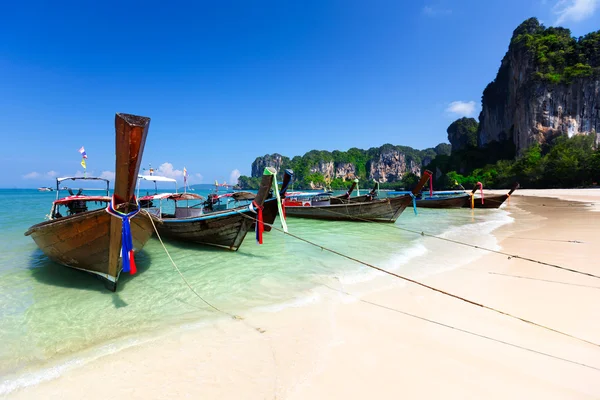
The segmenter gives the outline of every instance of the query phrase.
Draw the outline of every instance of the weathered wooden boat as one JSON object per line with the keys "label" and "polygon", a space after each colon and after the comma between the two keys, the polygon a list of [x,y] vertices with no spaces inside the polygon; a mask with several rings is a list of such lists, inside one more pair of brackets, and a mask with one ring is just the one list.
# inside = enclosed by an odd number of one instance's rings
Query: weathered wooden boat
{"label": "weathered wooden boat", "polygon": [[470,200],[470,194],[465,193],[458,195],[446,195],[440,194],[436,195],[417,198],[416,203],[416,207],[427,208],[435,208],[439,209],[444,208],[461,208]]}
{"label": "weathered wooden boat", "polygon": [[515,183],[511,189],[507,194],[501,195],[489,195],[484,197],[482,192],[481,198],[475,198],[475,192],[479,189],[483,192],[482,184],[479,182],[477,183],[469,195],[470,197],[462,207],[479,208],[499,208],[512,194],[519,187],[519,183]]}
{"label": "weathered wooden boat", "polygon": [[243,206],[231,209],[207,212],[201,208],[175,206],[175,215],[149,213],[158,222],[157,227],[160,236],[173,240],[227,248],[234,251],[238,249],[245,237],[248,231],[250,231],[254,221],[262,212],[263,203],[268,195],[275,175],[275,170],[271,168],[265,168],[260,187],[256,196],[249,206]]}
{"label": "weathered wooden boat", "polygon": [[[152,235],[153,228],[149,219],[143,215],[136,213],[139,209],[134,194],[134,190],[150,122],[150,118],[118,113],[115,118],[116,142],[116,164],[114,193],[112,197],[108,196],[108,181],[100,178],[87,178],[73,177],[57,179],[57,197],[53,204],[48,220],[30,227],[24,235],[31,236],[41,250],[51,259],[60,264],[94,274],[102,278],[110,290],[116,290],[118,279],[123,266],[131,268],[131,272],[135,273],[135,264],[133,260],[133,249],[140,250]],[[65,188],[60,186],[70,180],[91,180],[106,181],[106,192],[104,196],[87,196],[82,194],[83,190],[60,199],[60,191]],[[93,203],[98,203],[109,207],[89,210]],[[66,207],[66,217],[59,212],[62,206]],[[124,233],[129,234],[128,239],[122,243]],[[131,219],[124,222],[123,215]],[[131,228],[128,233],[124,226]]]}
{"label": "weathered wooden boat", "polygon": [[419,182],[415,187],[410,194],[389,198],[375,200],[359,203],[335,204],[331,204],[329,196],[323,194],[315,195],[310,198],[286,197],[284,202],[287,217],[292,217],[329,220],[342,221],[354,221],[395,222],[402,212],[413,202],[413,198],[419,193],[431,175],[431,171],[425,171]]}
{"label": "weathered wooden boat", "polygon": [[367,201],[371,201],[377,198],[378,194],[379,183],[375,182],[373,189],[367,194],[353,197],[351,195],[358,183],[358,178],[353,183],[349,190],[344,194],[336,196],[331,196],[331,204],[335,204],[358,203]]}

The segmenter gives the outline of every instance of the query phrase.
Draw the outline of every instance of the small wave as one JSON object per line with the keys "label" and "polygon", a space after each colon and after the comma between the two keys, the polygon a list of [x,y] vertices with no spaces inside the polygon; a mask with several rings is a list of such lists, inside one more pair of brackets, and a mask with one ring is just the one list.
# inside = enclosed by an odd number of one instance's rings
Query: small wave
{"label": "small wave", "polygon": [[321,301],[322,297],[320,294],[313,290],[305,296],[299,296],[291,300],[280,303],[269,305],[256,307],[254,310],[260,312],[264,312],[273,313],[281,311],[288,308],[296,308],[301,307]]}
{"label": "small wave", "polygon": [[0,396],[5,396],[16,390],[22,389],[58,378],[67,372],[76,368],[81,367],[102,357],[107,356],[137,345],[155,340],[159,337],[154,337],[143,339],[128,339],[114,343],[107,344],[87,352],[82,355],[75,357],[69,359],[51,366],[34,371],[17,374],[15,376],[0,382]]}

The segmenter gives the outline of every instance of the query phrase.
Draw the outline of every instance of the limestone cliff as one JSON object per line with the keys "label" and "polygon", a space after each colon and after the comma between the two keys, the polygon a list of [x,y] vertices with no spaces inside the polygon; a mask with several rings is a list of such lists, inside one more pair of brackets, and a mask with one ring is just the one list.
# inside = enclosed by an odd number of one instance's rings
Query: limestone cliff
{"label": "limestone cliff", "polygon": [[282,170],[282,166],[287,162],[289,162],[289,159],[277,153],[275,153],[270,155],[268,154],[262,157],[257,157],[252,164],[251,171],[251,177],[261,177],[263,173],[265,167],[274,167],[278,172]]}
{"label": "limestone cliff", "polygon": [[515,30],[508,50],[501,63],[496,79],[487,86],[483,94],[477,139],[479,146],[485,146],[494,141],[512,141],[519,153],[533,144],[542,143],[559,134],[571,136],[580,134],[593,135],[600,141],[600,31],[590,34],[578,39],[572,38],[569,30],[561,28],[546,28],[533,18],[526,21]]}
{"label": "limestone cliff", "polygon": [[399,181],[406,172],[411,172],[417,175],[421,175],[421,166],[412,159],[407,159],[406,154],[394,149],[387,149],[383,151],[376,157],[370,160],[367,164],[368,179],[380,182],[392,182]]}
{"label": "limestone cliff", "polygon": [[[344,182],[358,178],[364,183],[375,180],[381,183],[391,183],[401,181],[403,176],[408,172],[420,175],[422,167],[428,164],[439,154],[450,154],[450,144],[441,144],[433,148],[418,150],[409,147],[387,144],[380,147],[365,150],[354,148],[344,151],[335,151],[331,152],[314,150],[308,152],[302,156],[297,156],[292,159],[276,154],[256,158],[252,165],[252,178],[259,178],[265,166],[271,166],[280,171],[286,168],[294,169],[296,187],[344,187]],[[248,177],[242,177],[243,182],[248,183]]]}

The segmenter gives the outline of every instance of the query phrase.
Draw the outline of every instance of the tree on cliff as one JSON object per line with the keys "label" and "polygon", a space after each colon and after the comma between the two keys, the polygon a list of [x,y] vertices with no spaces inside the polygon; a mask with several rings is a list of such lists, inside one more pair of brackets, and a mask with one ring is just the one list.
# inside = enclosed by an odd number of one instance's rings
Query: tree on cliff
{"label": "tree on cliff", "polygon": [[447,129],[448,139],[451,144],[453,151],[463,150],[464,149],[477,147],[477,134],[479,123],[473,118],[462,117],[453,122]]}

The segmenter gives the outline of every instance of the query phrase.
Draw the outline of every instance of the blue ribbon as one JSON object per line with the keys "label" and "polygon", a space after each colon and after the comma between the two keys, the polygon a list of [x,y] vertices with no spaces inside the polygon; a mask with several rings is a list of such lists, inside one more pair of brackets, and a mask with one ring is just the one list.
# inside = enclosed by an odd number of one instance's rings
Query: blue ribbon
{"label": "blue ribbon", "polygon": [[409,194],[412,198],[413,208],[415,216],[416,215],[418,215],[417,210],[416,201],[416,197],[411,191]]}
{"label": "blue ribbon", "polygon": [[137,209],[127,214],[122,213],[114,209],[113,204],[113,198],[105,210],[112,215],[118,217],[122,219],[122,247],[121,251],[122,261],[122,271],[126,273],[130,273],[130,262],[129,253],[133,248],[133,244],[130,223],[130,219],[137,214],[140,210],[139,202],[138,204],[136,200]]}

